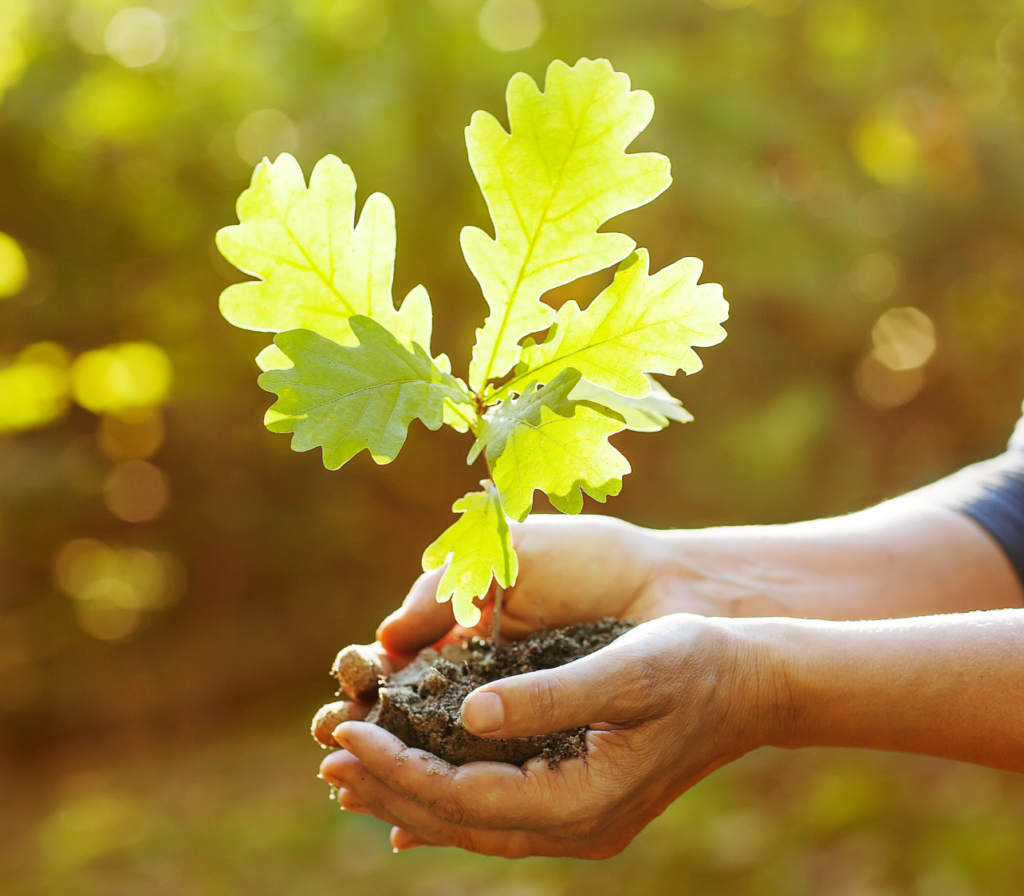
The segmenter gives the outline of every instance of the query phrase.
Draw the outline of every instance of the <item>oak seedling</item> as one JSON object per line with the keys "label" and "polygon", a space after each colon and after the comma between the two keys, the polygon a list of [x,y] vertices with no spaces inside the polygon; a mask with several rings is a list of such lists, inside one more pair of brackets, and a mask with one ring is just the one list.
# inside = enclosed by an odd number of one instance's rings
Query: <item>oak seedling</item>
{"label": "oak seedling", "polygon": [[[292,433],[296,452],[321,447],[326,468],[337,469],[365,448],[379,465],[396,459],[414,418],[433,431],[445,424],[474,437],[467,462],[484,456],[489,471],[481,490],[462,496],[452,508],[460,518],[423,552],[424,570],[447,566],[436,597],[451,601],[459,624],[475,625],[493,580],[502,589],[514,586],[519,568],[507,519],[522,521],[532,512],[534,491],[541,490],[562,513],[580,513],[584,493],[601,502],[618,493],[631,465],[608,439],[622,430],[655,431],[692,418],[651,374],[695,373],[703,364],[693,349],[722,342],[728,307],[719,284],[699,283],[702,261],[687,257],[651,275],[648,253],[625,234],[599,229],[616,216],[654,200],[671,182],[669,159],[660,154],[625,151],[653,117],[654,100],[604,60],[581,60],[571,67],[557,60],[549,67],[543,93],[527,74],[515,74],[507,89],[509,131],[487,112],[476,112],[466,132],[470,164],[488,206],[494,233],[467,226],[460,237],[464,257],[482,290],[490,312],[478,332],[466,381],[454,375],[447,355],[431,352],[432,310],[427,290],[418,285],[395,307],[392,291],[396,241],[394,208],[386,195],[371,195],[356,220],[356,182],[351,169],[332,154],[319,160],[307,185],[298,162],[289,154],[261,162],[238,202],[239,224],[221,229],[216,244],[229,262],[256,279],[229,286],[221,295],[221,313],[236,327],[278,334],[258,357],[260,386],[278,397],[264,419],[271,432]],[[613,282],[582,309],[572,300],[557,311],[543,301],[548,291],[614,266]]]}

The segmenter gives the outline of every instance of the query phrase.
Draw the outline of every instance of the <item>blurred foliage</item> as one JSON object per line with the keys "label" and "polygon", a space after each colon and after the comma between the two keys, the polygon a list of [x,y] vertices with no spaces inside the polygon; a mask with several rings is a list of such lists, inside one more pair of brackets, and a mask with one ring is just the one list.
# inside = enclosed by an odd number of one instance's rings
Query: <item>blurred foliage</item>
{"label": "blurred foliage", "polygon": [[288,714],[289,724],[268,729],[252,718],[231,738],[163,744],[136,752],[123,749],[118,765],[97,764],[105,745],[86,745],[43,788],[0,775],[0,868],[6,869],[4,896],[113,896],[245,893],[249,896],[311,896],[326,892],[370,892],[384,896],[645,896],[652,893],[714,894],[718,896],[1017,896],[1024,871],[1024,779],[1018,776],[912,757],[839,751],[760,751],[706,778],[652,823],[622,855],[599,863],[559,859],[493,860],[450,849],[421,849],[396,856],[391,853],[387,828],[375,820],[339,811],[310,770],[320,751],[293,736],[305,719]]}
{"label": "blurred foliage", "polygon": [[[402,458],[380,471],[364,455],[333,475],[260,426],[270,398],[255,386],[252,359],[266,339],[233,330],[217,315],[216,296],[235,277],[211,244],[260,157],[293,151],[306,171],[328,151],[352,164],[365,196],[383,189],[397,204],[399,236],[397,294],[423,281],[435,301],[435,346],[462,368],[486,307],[458,252],[458,229],[487,219],[467,165],[461,131],[476,108],[500,112],[507,78],[520,69],[540,79],[550,59],[605,56],[655,96],[658,112],[637,146],[671,156],[676,183],[661,199],[622,222],[660,267],[683,254],[698,255],[733,305],[728,337],[696,379],[666,382],[697,419],[654,438],[635,432],[616,437],[636,470],[606,511],[659,527],[782,521],[850,510],[923,483],[1001,449],[1024,393],[1024,8],[1015,0],[910,0],[645,0],[152,0],[1,0],[0,10],[0,252],[0,380],[0,762],[52,778],[65,753],[92,739],[104,745],[110,783],[4,792],[0,816],[36,845],[2,853],[25,893],[78,892],[175,892],[319,890],[350,870],[385,892],[431,893],[447,879],[467,892],[570,893],[690,884],[694,892],[1013,893],[1024,803],[1009,777],[913,760],[755,757],[705,783],[605,872],[570,863],[525,863],[518,878],[451,855],[387,858],[380,832],[356,819],[328,823],[323,795],[293,779],[313,773],[298,720],[286,748],[239,736],[210,753],[183,747],[171,773],[154,759],[120,770],[122,753],[223,728],[246,706],[269,700],[315,708],[330,692],[325,670],[338,645],[367,638],[415,576],[421,552],[451,520],[450,504],[481,477],[462,463],[467,437],[413,430]],[[586,302],[603,278],[551,297]],[[237,749],[247,770],[233,775],[225,757]]]}

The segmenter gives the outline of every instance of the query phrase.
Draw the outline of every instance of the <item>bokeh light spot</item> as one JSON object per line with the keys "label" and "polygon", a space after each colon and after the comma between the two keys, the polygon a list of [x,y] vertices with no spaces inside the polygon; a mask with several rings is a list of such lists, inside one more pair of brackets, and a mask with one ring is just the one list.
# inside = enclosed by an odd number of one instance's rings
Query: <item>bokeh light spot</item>
{"label": "bokeh light spot", "polygon": [[58,419],[66,412],[68,405],[69,376],[67,370],[67,355],[61,347],[53,343],[38,343],[24,349],[12,365],[0,369],[0,433],[32,429],[47,425]]}
{"label": "bokeh light spot", "polygon": [[936,348],[935,329],[931,319],[919,309],[912,307],[890,309],[882,314],[872,329],[872,339],[875,347],[873,354],[885,366],[894,371],[910,370],[922,367],[929,360]]}
{"label": "bokeh light spot", "polygon": [[24,253],[17,242],[6,234],[0,232],[0,300],[17,294],[24,287],[28,274],[28,268]]}
{"label": "bokeh light spot", "polygon": [[115,461],[146,459],[156,452],[163,443],[165,432],[162,416],[158,408],[142,408],[125,411],[118,415],[106,414],[101,418],[99,433],[99,447],[104,456]]}
{"label": "bokeh light spot", "polygon": [[542,10],[536,0],[487,0],[479,14],[478,20],[479,34],[486,45],[500,52],[509,52],[528,48],[537,42],[542,32],[544,25]]}
{"label": "bokeh light spot", "polygon": [[297,9],[317,31],[330,37],[343,48],[352,51],[368,50],[378,45],[388,34],[390,27],[390,17],[386,0],[298,0]]}
{"label": "bokeh light spot", "polygon": [[137,408],[153,407],[165,401],[171,387],[173,375],[171,363],[165,352],[158,346],[146,342],[122,343],[83,353],[75,362],[72,369],[74,399],[85,408],[95,413],[118,413]]}
{"label": "bokeh light spot", "polygon": [[294,124],[288,116],[276,109],[267,109],[253,112],[243,120],[236,131],[235,142],[239,156],[250,165],[256,165],[265,157],[273,160],[281,153],[296,153],[299,144],[298,133]]}
{"label": "bokeh light spot", "polygon": [[854,380],[857,393],[866,403],[879,408],[893,408],[907,403],[917,396],[924,384],[925,379],[922,367],[908,370],[894,370],[883,364],[872,351],[863,360],[857,369]]}
{"label": "bokeh light spot", "polygon": [[918,173],[921,152],[919,143],[913,133],[899,118],[889,114],[873,113],[863,120],[857,130],[854,141],[856,156],[864,170],[881,183],[902,185],[911,182]]}
{"label": "bokeh light spot", "polygon": [[103,495],[105,504],[114,515],[127,522],[138,523],[151,521],[161,515],[169,502],[169,485],[167,475],[156,466],[143,460],[119,462],[110,472],[103,483]]}
{"label": "bokeh light spot", "polygon": [[0,99],[8,87],[18,81],[24,70],[27,59],[22,43],[23,32],[28,24],[32,10],[31,0],[4,0],[0,6]]}
{"label": "bokeh light spot", "polygon": [[75,797],[56,810],[41,826],[38,834],[40,852],[48,867],[60,872],[71,872],[99,858],[133,846],[147,835],[147,818],[135,803],[121,797],[106,793],[96,793]]}
{"label": "bokeh light spot", "polygon": [[64,110],[65,123],[72,137],[83,142],[99,139],[134,141],[148,136],[159,119],[164,106],[157,92],[141,75],[112,67],[83,78],[69,95]]}
{"label": "bokeh light spot", "polygon": [[138,68],[153,64],[161,58],[168,46],[167,28],[162,16],[147,7],[130,7],[115,14],[104,31],[104,46],[109,56],[122,65],[129,68]]}
{"label": "bokeh light spot", "polygon": [[96,539],[83,538],[70,541],[62,547],[54,561],[54,574],[59,587],[75,601],[76,614],[82,628],[89,634],[102,640],[119,640],[134,632],[142,620],[144,613],[161,610],[175,602],[180,595],[183,578],[180,564],[171,554],[139,548],[114,548]]}
{"label": "bokeh light spot", "polygon": [[844,0],[820,0],[809,7],[806,20],[806,31],[808,39],[813,48],[824,55],[839,58],[856,56],[867,45],[870,34],[870,22],[866,10],[860,5]]}
{"label": "bokeh light spot", "polygon": [[60,550],[55,563],[55,573],[58,584],[68,595],[81,599],[87,599],[96,581],[112,578],[116,575],[117,557],[115,550],[98,540],[87,538],[70,541]]}
{"label": "bokeh light spot", "polygon": [[866,301],[883,301],[894,295],[903,282],[903,266],[897,257],[888,252],[880,251],[867,254],[857,259],[851,267],[848,278],[848,283],[852,291]]}
{"label": "bokeh light spot", "polygon": [[996,56],[1001,66],[1011,74],[1024,74],[1024,20],[1018,19],[1005,24],[996,41]]}

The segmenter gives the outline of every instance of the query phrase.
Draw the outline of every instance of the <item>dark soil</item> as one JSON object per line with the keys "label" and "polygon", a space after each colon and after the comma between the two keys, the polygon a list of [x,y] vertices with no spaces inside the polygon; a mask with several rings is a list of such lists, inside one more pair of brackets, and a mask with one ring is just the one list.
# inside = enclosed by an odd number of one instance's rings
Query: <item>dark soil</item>
{"label": "dark soil", "polygon": [[528,672],[555,668],[606,646],[633,626],[608,618],[596,623],[579,624],[563,629],[536,633],[524,640],[501,645],[479,639],[443,648],[441,653],[425,649],[414,662],[382,683],[376,704],[368,719],[396,735],[409,746],[427,751],[454,765],[483,760],[499,761],[519,765],[536,756],[544,756],[552,768],[561,760],[586,754],[585,728],[578,728],[551,735],[512,739],[486,739],[470,734],[460,723],[460,708],[465,697],[475,688],[499,679]]}

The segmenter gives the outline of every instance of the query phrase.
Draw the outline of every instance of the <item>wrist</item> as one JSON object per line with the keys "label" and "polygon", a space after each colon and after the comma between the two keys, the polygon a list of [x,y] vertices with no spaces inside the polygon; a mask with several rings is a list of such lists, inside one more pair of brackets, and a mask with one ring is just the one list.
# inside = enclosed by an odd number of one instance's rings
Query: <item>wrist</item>
{"label": "wrist", "polygon": [[664,613],[693,612],[708,616],[733,618],[807,616],[805,607],[833,588],[824,588],[820,577],[797,557],[788,556],[792,547],[786,527],[747,527],[692,530],[652,531],[653,586]]}
{"label": "wrist", "polygon": [[783,619],[731,619],[722,621],[729,629],[737,645],[735,649],[740,707],[747,720],[747,733],[752,743],[751,749],[763,746],[789,747],[793,745],[802,715],[798,690],[800,651],[797,643],[802,633],[800,624]]}

